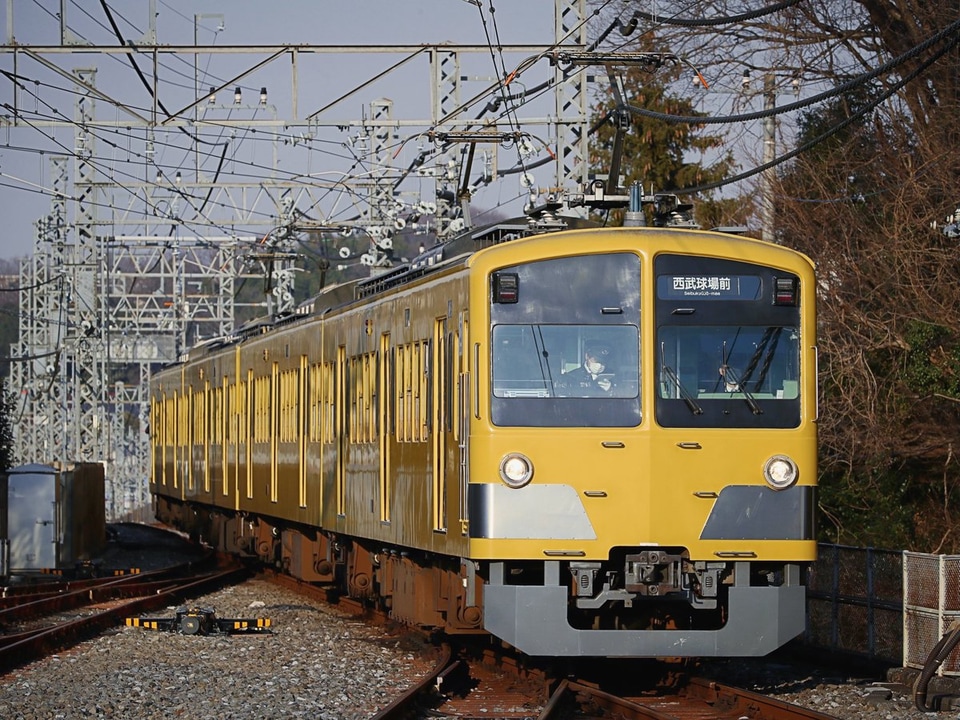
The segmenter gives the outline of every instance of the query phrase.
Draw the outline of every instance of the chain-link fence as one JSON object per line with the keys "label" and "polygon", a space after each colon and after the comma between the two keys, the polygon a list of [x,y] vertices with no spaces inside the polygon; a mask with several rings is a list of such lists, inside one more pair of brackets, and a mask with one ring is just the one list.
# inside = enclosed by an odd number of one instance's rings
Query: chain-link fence
{"label": "chain-link fence", "polygon": [[[940,639],[960,617],[960,556],[938,555],[904,552],[904,598],[903,619],[904,629],[903,662],[906,667],[922,668],[927,657]],[[947,676],[960,676],[960,649],[955,649],[939,667],[937,674]]]}

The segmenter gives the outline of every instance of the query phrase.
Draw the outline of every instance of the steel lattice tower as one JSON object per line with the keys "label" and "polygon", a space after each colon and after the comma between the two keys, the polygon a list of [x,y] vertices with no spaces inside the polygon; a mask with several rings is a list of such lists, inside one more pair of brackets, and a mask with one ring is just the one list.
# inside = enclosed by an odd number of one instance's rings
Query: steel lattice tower
{"label": "steel lattice tower", "polygon": [[[304,117],[298,109],[298,63],[309,54],[343,52],[342,48],[278,46],[257,49],[158,45],[151,12],[150,32],[133,46],[82,47],[66,36],[62,18],[60,46],[32,46],[14,40],[12,23],[0,52],[13,56],[14,68],[28,60],[71,82],[77,98],[72,122],[53,118],[38,124],[48,127],[73,127],[72,191],[67,157],[50,158],[53,194],[50,215],[38,222],[34,254],[21,265],[20,340],[10,354],[25,361],[12,363],[12,381],[19,394],[14,426],[16,452],[22,462],[100,461],[106,464],[108,519],[146,518],[149,505],[149,381],[154,367],[172,362],[195,341],[233,333],[237,321],[237,287],[245,278],[271,276],[270,312],[292,310],[294,236],[301,208],[318,208],[330,185],[277,178],[277,147],[273,148],[273,167],[249,182],[202,171],[198,146],[194,148],[193,178],[153,177],[151,169],[159,131],[208,127],[289,131],[293,137],[309,138],[324,130],[355,133],[368,170],[363,176],[338,181],[353,205],[358,227],[376,241],[376,228],[399,227],[397,183],[404,173],[395,157],[397,139],[429,128],[440,131],[545,127],[538,134],[557,149],[550,182],[570,190],[586,180],[586,79],[552,70],[555,98],[547,112],[493,116],[478,123],[463,83],[482,81],[467,74],[468,59],[483,58],[489,73],[489,47],[433,46],[364,47],[364,53],[405,54],[390,70],[422,57],[427,60],[431,102],[426,117],[396,119],[393,99],[382,98],[369,102],[360,121],[343,119],[341,98]],[[148,56],[151,52],[182,55],[260,53],[264,56],[249,72],[285,57],[293,68],[290,116],[254,120],[256,113],[238,118],[238,104],[216,106],[207,100],[214,95],[194,87],[195,102],[166,117],[156,109],[146,114],[97,89],[95,68],[67,71],[42,55],[46,52],[56,57],[75,52]],[[131,133],[141,133],[144,153],[142,181],[126,176],[121,186],[96,155],[98,132],[117,126],[97,116],[95,101],[116,110]],[[585,0],[555,0],[555,41],[572,49],[584,49]],[[414,173],[440,190],[458,182],[425,165]],[[513,157],[498,158],[494,147],[485,161],[492,174]],[[201,211],[211,232],[198,233],[189,223]],[[544,46],[516,46],[512,52],[537,56]],[[12,110],[16,128],[20,99],[15,91]],[[234,112],[207,120],[217,107]]]}

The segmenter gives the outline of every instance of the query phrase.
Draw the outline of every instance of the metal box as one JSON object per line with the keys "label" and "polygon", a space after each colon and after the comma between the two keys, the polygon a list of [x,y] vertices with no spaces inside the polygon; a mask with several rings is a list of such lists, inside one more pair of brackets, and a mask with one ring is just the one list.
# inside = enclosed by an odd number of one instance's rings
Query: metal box
{"label": "metal box", "polygon": [[9,574],[70,568],[80,561],[93,559],[103,552],[106,542],[104,471],[100,463],[78,463],[61,468],[39,464],[29,464],[10,469],[0,479],[0,486],[6,482],[6,521],[9,544]]}

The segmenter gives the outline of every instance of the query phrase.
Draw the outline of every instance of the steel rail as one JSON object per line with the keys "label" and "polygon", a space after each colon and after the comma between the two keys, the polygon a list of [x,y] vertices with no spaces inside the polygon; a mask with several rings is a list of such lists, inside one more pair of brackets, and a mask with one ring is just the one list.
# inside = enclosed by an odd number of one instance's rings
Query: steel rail
{"label": "steel rail", "polygon": [[241,581],[249,576],[249,572],[241,566],[233,566],[205,576],[189,578],[154,594],[120,603],[112,607],[87,616],[55,625],[8,636],[9,642],[0,647],[0,673],[37,659],[53,651],[67,647],[102,632],[110,627],[122,624],[125,618],[167,606],[188,597],[206,593],[235,582]]}
{"label": "steel rail", "polygon": [[693,677],[686,688],[686,695],[704,700],[716,707],[730,708],[736,713],[743,715],[753,708],[761,708],[762,714],[755,717],[773,720],[836,720],[836,717],[754,692]]}
{"label": "steel rail", "polygon": [[434,668],[417,683],[376,714],[372,720],[399,720],[408,716],[419,697],[436,684],[438,678],[458,661],[452,662],[452,650],[449,644],[443,643],[441,650],[441,654]]}
{"label": "steel rail", "polygon": [[213,560],[212,555],[199,563],[187,563],[177,566],[142,573],[106,578],[101,581],[84,581],[77,587],[67,584],[61,591],[31,596],[10,598],[0,606],[0,626],[6,623],[17,622],[44,615],[78,608],[89,604],[118,598],[150,594],[161,591],[177,582],[176,578],[195,573]]}
{"label": "steel rail", "polygon": [[[836,717],[753,692],[696,678],[692,678],[681,694],[641,698],[628,698],[615,695],[577,681],[568,681],[557,689],[555,697],[562,692],[576,693],[581,704],[591,704],[616,713],[621,717],[636,720],[692,720],[708,717],[714,720],[832,720]],[[548,706],[551,712],[560,703],[552,697]],[[542,713],[539,720],[545,720],[551,715]]]}
{"label": "steel rail", "polygon": [[152,570],[120,569],[112,571],[108,574],[79,577],[68,577],[61,575],[47,574],[41,575],[39,581],[23,584],[7,585],[0,587],[0,607],[71,591],[108,585],[119,581],[161,577],[172,574],[187,574],[214,561],[216,557],[215,553],[208,552],[194,559],[177,565]]}

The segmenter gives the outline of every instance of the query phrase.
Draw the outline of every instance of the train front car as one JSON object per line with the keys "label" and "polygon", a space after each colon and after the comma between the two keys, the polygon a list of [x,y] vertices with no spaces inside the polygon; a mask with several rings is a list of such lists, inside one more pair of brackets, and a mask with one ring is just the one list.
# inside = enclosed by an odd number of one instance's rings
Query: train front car
{"label": "train front car", "polygon": [[474,347],[477,381],[469,449],[468,511],[471,557],[481,562],[487,576],[483,592],[484,628],[529,655],[543,656],[676,657],[765,655],[802,632],[805,622],[804,570],[815,557],[814,522],[816,482],[816,353],[813,267],[807,258],[782,247],[729,235],[681,230],[625,229],[566,233],[508,243],[476,254],[470,261],[472,325],[491,329]]}

